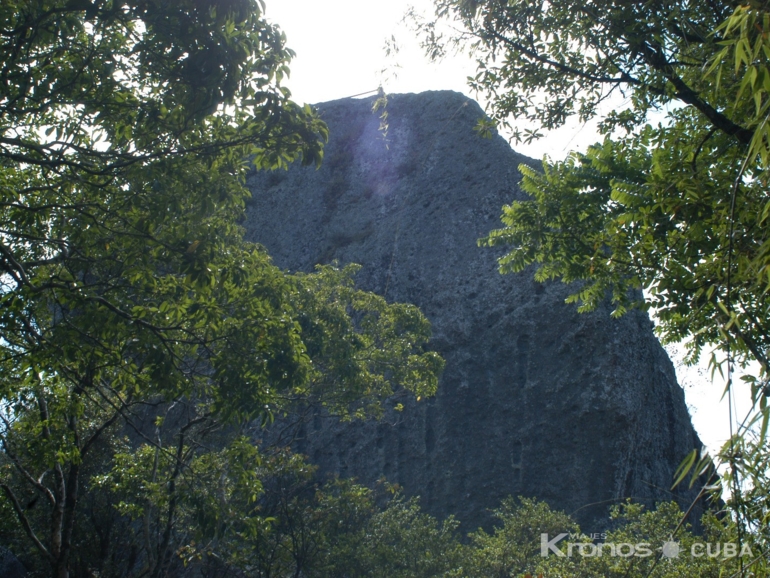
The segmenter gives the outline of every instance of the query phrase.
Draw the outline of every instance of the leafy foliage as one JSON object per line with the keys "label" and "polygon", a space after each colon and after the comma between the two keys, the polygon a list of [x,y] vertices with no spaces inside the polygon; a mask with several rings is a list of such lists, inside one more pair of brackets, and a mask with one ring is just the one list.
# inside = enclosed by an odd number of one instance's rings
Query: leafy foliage
{"label": "leafy foliage", "polygon": [[517,501],[512,498],[505,499],[499,509],[494,512],[500,525],[490,534],[481,529],[470,535],[471,545],[468,551],[465,571],[471,576],[497,576],[502,577],[517,576],[539,571],[541,534],[545,533],[554,536],[567,532],[579,536],[579,526],[564,513],[552,511],[546,503],[523,498]]}
{"label": "leafy foliage", "polygon": [[[414,307],[391,304],[353,288],[353,268],[291,276],[276,268],[260,247],[244,242],[238,222],[249,194],[243,183],[250,169],[282,169],[294,161],[318,165],[328,131],[312,109],[295,104],[281,82],[292,56],[279,29],[264,19],[264,5],[256,0],[77,2],[43,0],[4,2],[0,7],[0,356],[2,409],[0,475],[4,509],[14,523],[3,528],[3,537],[35,572],[57,575],[164,575],[181,564],[180,549],[203,540],[227,540],[223,528],[241,512],[253,512],[264,483],[252,466],[262,459],[255,442],[241,431],[252,419],[264,424],[304,403],[318,403],[344,418],[376,414],[383,399],[401,388],[428,396],[435,390],[442,359],[423,350],[429,336],[428,323]],[[238,526],[237,533],[255,532],[270,523],[254,514],[253,528]]]}
{"label": "leafy foliage", "polygon": [[734,464],[734,468],[725,472],[726,483],[731,484],[736,478],[744,485],[744,490],[731,496],[728,504],[731,509],[740,513],[742,519],[745,523],[745,531],[767,545],[770,538],[770,473],[770,450],[758,434],[751,433],[734,440],[732,447],[728,446],[723,449],[724,454],[731,451],[732,455],[722,455],[722,461]]}
{"label": "leafy foliage", "polygon": [[[350,576],[419,578],[560,576],[567,578],[584,576],[677,578],[684,576],[729,576],[743,568],[757,576],[767,576],[767,568],[762,556],[767,541],[758,534],[739,538],[735,524],[708,512],[701,521],[702,534],[696,535],[680,524],[682,512],[675,503],[661,503],[653,512],[631,502],[612,508],[611,530],[603,533],[600,541],[586,535],[568,515],[550,509],[545,503],[523,498],[505,500],[496,512],[497,523],[491,534],[479,528],[463,544],[457,532],[457,522],[451,517],[442,523],[420,510],[416,499],[405,499],[395,487],[386,484],[374,491],[347,480],[334,479],[320,486],[313,475],[313,469],[296,456],[282,452],[246,461],[262,484],[256,498],[250,495],[251,489],[239,498],[229,487],[210,483],[200,487],[209,499],[200,500],[201,489],[180,494],[186,512],[183,525],[188,543],[181,549],[187,566],[211,576],[301,576],[331,578]],[[542,556],[542,534],[567,536],[556,546],[565,556],[550,551]],[[220,530],[199,515],[202,502],[212,512]],[[666,558],[662,549],[666,543],[675,541],[680,555]],[[117,491],[129,491],[131,479]],[[115,471],[126,472],[132,468],[119,467]],[[569,549],[568,542],[583,548]],[[746,556],[737,556],[742,546]],[[605,544],[598,555],[598,544]],[[137,510],[137,519],[145,510]]]}
{"label": "leafy foliage", "polygon": [[[254,576],[258,577],[300,575],[317,577],[372,576],[415,578],[445,575],[459,563],[460,546],[455,533],[457,524],[451,519],[442,524],[420,511],[416,499],[406,500],[392,486],[373,491],[348,480],[333,480],[320,486],[314,475],[314,469],[297,456],[283,451],[264,456],[254,454],[253,446],[246,442],[233,444],[226,452],[206,455],[204,462],[191,462],[189,472],[181,475],[174,547],[182,554],[175,571],[181,571],[180,563],[214,576]],[[146,447],[130,456],[120,456],[112,473],[102,479],[101,486],[122,497],[119,507],[131,519],[144,522],[147,535],[134,534],[135,550],[140,551],[162,533],[153,527],[157,522],[153,512],[166,510],[165,476],[160,476],[156,484],[149,485],[136,482],[149,479],[150,470],[162,471],[154,457],[156,450]],[[138,562],[153,556],[149,550],[135,558]],[[142,568],[127,567],[131,575],[141,575]],[[173,469],[173,464],[167,463],[165,469]]]}
{"label": "leafy foliage", "polygon": [[[756,278],[757,234],[761,229],[761,214],[755,210],[764,197],[761,182],[747,183],[733,205],[729,189],[721,186],[731,175],[727,157],[732,154],[732,165],[737,171],[743,161],[742,149],[724,148],[715,136],[700,151],[698,160],[710,168],[695,174],[684,150],[675,146],[685,135],[672,134],[672,130],[647,127],[623,142],[607,141],[584,154],[574,153],[567,160],[546,166],[543,174],[524,166],[522,186],[533,198],[504,207],[505,228],[491,233],[484,244],[510,244],[514,249],[500,260],[501,271],[520,271],[532,264],[540,264],[535,276],[541,281],[558,277],[567,282],[582,282],[571,300],[580,302],[582,311],[596,308],[610,293],[620,315],[629,307],[654,307],[664,339],[672,342],[687,338],[694,358],[706,344],[720,343],[730,335],[736,353],[764,360],[769,342],[764,313],[769,303]],[[644,302],[640,289],[648,290],[649,299]]]}
{"label": "leafy foliage", "polygon": [[[559,3],[517,0],[503,3],[484,0],[435,0],[435,19],[425,20],[412,14],[425,49],[430,56],[439,58],[452,47],[470,52],[478,61],[477,75],[469,80],[470,86],[484,95],[493,119],[504,124],[511,118],[528,120],[536,125],[525,134],[513,127],[516,140],[536,138],[541,130],[559,127],[573,114],[586,121],[598,114],[601,104],[617,92],[629,99],[604,118],[605,129],[634,127],[644,123],[647,112],[675,100],[694,107],[716,126],[745,143],[752,137],[749,131],[719,109],[720,105],[707,94],[710,84],[702,79],[701,69],[719,49],[719,38],[712,34],[734,9],[733,3],[664,0],[642,3],[616,2],[612,0],[581,0]],[[447,21],[451,27],[441,27]]]}
{"label": "leafy foliage", "polygon": [[[503,207],[503,228],[491,232],[480,244],[510,247],[499,263],[502,272],[520,272],[531,266],[538,281],[561,279],[575,289],[569,299],[586,312],[611,299],[616,316],[633,307],[654,309],[663,341],[686,341],[692,363],[709,347],[712,370],[722,372],[726,362],[730,389],[733,362],[746,366],[757,361],[761,370],[743,378],[752,392],[753,412],[723,449],[722,457],[734,465],[726,479],[734,483],[733,510],[751,532],[766,518],[749,483],[752,506],[740,509],[738,447],[749,449],[754,457],[742,461],[752,482],[757,472],[746,464],[761,462],[770,418],[770,362],[768,217],[770,208],[766,193],[770,155],[770,13],[766,2],[662,0],[640,3],[605,0],[538,1],[436,0],[434,19],[412,17],[428,55],[438,59],[451,47],[470,52],[478,61],[477,74],[468,82],[487,99],[491,120],[510,129],[514,141],[528,141],[576,116],[584,122],[599,116],[604,141],[555,163],[545,158],[542,168],[522,166],[522,186],[531,198]],[[744,433],[759,422],[760,442],[745,447]],[[489,121],[482,121],[478,129],[489,132]],[[653,114],[664,119],[656,125],[650,122]]]}
{"label": "leafy foliage", "polygon": [[[490,115],[498,122],[527,121],[538,126],[527,138],[514,126],[513,139],[535,138],[541,129],[560,127],[573,114],[586,121],[600,114],[603,101],[615,107],[600,120],[605,141],[555,164],[546,159],[542,171],[522,166],[524,188],[532,197],[504,208],[504,228],[492,232],[481,244],[511,246],[511,251],[499,261],[503,272],[518,271],[535,264],[535,278],[575,282],[573,300],[584,310],[594,309],[609,294],[619,315],[630,307],[654,308],[665,341],[687,340],[693,362],[711,344],[741,363],[758,361],[762,375],[750,377],[753,398],[765,428],[768,422],[766,378],[769,365],[767,200],[766,196],[768,145],[767,131],[770,54],[767,32],[769,14],[765,3],[697,2],[670,0],[642,3],[584,0],[559,3],[437,0],[434,21],[415,20],[429,54],[439,56],[448,44],[467,48],[478,58],[478,72],[470,84],[488,98]],[[665,120],[656,126],[648,122],[650,113],[665,111]],[[460,29],[448,35],[437,32],[446,20]],[[712,356],[715,370],[724,359]]]}
{"label": "leafy foliage", "polygon": [[319,267],[315,274],[298,276],[297,316],[308,355],[314,364],[309,381],[311,388],[303,397],[323,404],[327,412],[348,418],[382,414],[382,400],[395,394],[399,385],[401,394],[408,391],[420,398],[434,395],[438,385],[438,376],[443,368],[443,361],[437,353],[423,350],[430,336],[430,324],[415,306],[406,304],[388,304],[381,296],[355,289],[352,276],[361,268],[357,265],[348,265],[342,270],[328,266]]}
{"label": "leafy foliage", "polygon": [[[567,578],[586,576],[621,577],[683,577],[728,576],[753,562],[751,569],[755,576],[766,576],[766,567],[760,556],[758,561],[747,555],[741,562],[735,526],[708,513],[702,520],[704,533],[698,536],[680,526],[682,512],[675,503],[662,503],[653,511],[645,511],[642,506],[628,502],[612,508],[612,529],[601,534],[600,540],[584,534],[566,514],[552,510],[545,504],[522,498],[517,501],[508,498],[496,513],[500,524],[491,535],[481,530],[471,535],[472,541],[466,548],[463,567],[457,576],[486,577],[560,576]],[[562,556],[547,549],[543,557],[541,534],[547,534],[549,540],[565,535],[555,546]],[[669,557],[663,556],[663,547],[668,542],[677,544],[679,555]],[[761,553],[761,544],[744,538],[742,544],[748,545],[754,555]],[[724,554],[724,543],[733,543],[737,551],[732,556]]]}

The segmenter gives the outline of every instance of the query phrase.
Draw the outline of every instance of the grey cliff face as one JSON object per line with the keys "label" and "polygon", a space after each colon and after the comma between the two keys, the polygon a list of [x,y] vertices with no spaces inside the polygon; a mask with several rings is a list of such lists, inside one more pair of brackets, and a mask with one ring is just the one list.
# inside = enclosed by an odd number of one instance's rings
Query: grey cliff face
{"label": "grey cliff face", "polygon": [[654,335],[648,315],[636,312],[613,320],[607,310],[582,315],[564,301],[568,291],[562,284],[535,284],[531,271],[505,277],[497,272],[497,251],[477,247],[477,239],[498,226],[501,206],[523,196],[518,187],[520,163],[538,164],[512,151],[503,138],[481,139],[471,129],[483,113],[476,103],[455,92],[433,92],[389,96],[387,147],[369,100],[344,100],[319,105],[331,134],[322,169],[293,167],[287,172],[253,175],[250,185],[254,192],[245,223],[250,239],[263,244],[281,268],[310,271],[319,262],[361,263],[359,284],[392,300],[416,303],[433,323],[433,346],[447,361],[436,398],[408,404],[402,413],[391,412],[384,421],[341,425],[318,416],[301,426],[297,449],[319,465],[322,472],[354,477],[371,484],[382,476],[402,486],[408,495],[419,495],[424,509],[440,517],[455,513],[465,532],[490,523],[490,511],[507,495],[536,497],[577,517],[586,532],[600,527],[610,505],[629,497],[653,506],[657,501],[693,497],[685,489],[669,492],[676,467],[688,452],[701,445],[693,429],[672,365]]}

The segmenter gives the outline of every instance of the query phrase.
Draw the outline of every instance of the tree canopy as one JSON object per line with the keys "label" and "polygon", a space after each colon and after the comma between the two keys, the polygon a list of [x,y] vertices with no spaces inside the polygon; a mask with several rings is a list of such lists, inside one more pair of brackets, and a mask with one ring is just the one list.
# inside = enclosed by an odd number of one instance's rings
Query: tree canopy
{"label": "tree canopy", "polygon": [[[282,169],[294,162],[319,164],[327,129],[310,107],[297,105],[282,84],[292,55],[279,28],[265,21],[263,4],[257,0],[105,1],[21,0],[0,5],[0,398],[0,508],[11,525],[3,525],[3,539],[36,571],[57,575],[164,575],[192,540],[219,540],[229,515],[262,496],[261,451],[247,428],[312,402],[345,419],[379,413],[384,399],[397,390],[433,394],[443,361],[425,349],[430,325],[415,307],[393,304],[353,287],[354,268],[328,268],[308,275],[289,275],[275,267],[261,247],[244,242],[238,222],[249,194],[243,183],[248,170]],[[194,535],[187,533],[190,512],[205,518]],[[143,523],[124,523],[136,515]]]}

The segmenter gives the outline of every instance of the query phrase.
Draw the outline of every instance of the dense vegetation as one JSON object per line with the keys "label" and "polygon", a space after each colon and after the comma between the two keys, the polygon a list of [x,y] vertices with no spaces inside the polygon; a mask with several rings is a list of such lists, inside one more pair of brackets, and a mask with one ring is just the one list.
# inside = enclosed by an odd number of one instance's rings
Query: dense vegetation
{"label": "dense vegetation", "polygon": [[[499,528],[460,539],[455,520],[435,521],[389,485],[374,491],[341,479],[320,486],[301,456],[258,445],[260,427],[309,404],[348,420],[380,415],[391,403],[393,392],[426,397],[434,392],[443,361],[425,349],[430,327],[418,310],[355,289],[353,267],[292,276],[276,268],[261,248],[244,241],[238,223],[247,197],[246,172],[321,162],[326,128],[310,108],[297,106],[281,83],[292,56],[279,29],[265,21],[260,0],[99,1],[13,0],[0,4],[0,132],[0,538],[36,576],[404,576],[723,576],[747,570],[764,576],[768,509],[767,440],[742,437],[728,448],[734,476],[751,480],[733,499],[736,520],[706,516],[704,537],[696,538],[681,523],[682,513],[672,504],[647,513],[631,503],[617,508],[607,543],[650,543],[650,556],[541,556],[541,536],[570,532],[569,542],[590,544],[569,517],[530,500],[506,501],[497,513]],[[474,84],[491,96],[493,119],[524,116],[549,129],[574,113],[589,119],[606,95],[625,89],[630,103],[605,117],[606,142],[538,173],[525,168],[525,184],[533,200],[505,208],[506,228],[491,234],[488,243],[511,243],[504,270],[539,264],[538,277],[583,281],[577,300],[590,310],[609,290],[621,311],[642,303],[637,289],[648,289],[668,339],[691,338],[693,356],[712,343],[738,361],[757,360],[763,368],[751,383],[759,417],[767,420],[767,303],[768,267],[766,173],[769,154],[770,14],[764,5],[742,7],[716,2],[493,2],[437,0],[438,18],[454,18],[462,31],[455,39],[440,38],[433,23],[422,23],[427,45],[437,56],[449,42],[471,42],[482,60]],[[666,556],[661,544],[676,539],[687,553],[698,540],[751,547],[754,557]],[[678,101],[664,126],[644,125],[649,110]]]}
{"label": "dense vegetation", "polygon": [[279,169],[294,161],[320,164],[326,129],[312,110],[295,105],[281,83],[291,56],[279,29],[263,20],[263,5],[255,0],[155,2],[19,1],[0,4],[0,396],[0,471],[2,539],[38,576],[163,576],[203,553],[229,561],[272,521],[262,507],[264,457],[252,428],[311,403],[348,419],[381,413],[383,401],[397,390],[425,396],[434,392],[443,360],[423,348],[429,337],[429,324],[415,307],[390,303],[353,287],[354,268],[327,268],[310,275],[288,275],[274,266],[260,247],[244,242],[238,223],[248,194],[243,181],[248,170]]}
{"label": "dense vegetation", "polygon": [[[546,158],[542,169],[522,166],[523,186],[531,198],[503,207],[503,228],[491,232],[481,243],[509,247],[499,262],[502,273],[522,271],[531,266],[536,280],[560,279],[576,288],[570,299],[585,312],[610,296],[617,316],[634,307],[653,310],[664,342],[684,341],[694,363],[706,350],[714,370],[725,373],[729,387],[749,387],[754,406],[751,414],[734,426],[736,436],[725,445],[720,460],[730,465],[723,480],[731,483],[733,512],[749,527],[767,527],[767,506],[756,501],[760,489],[745,480],[767,477],[766,434],[770,417],[770,360],[770,255],[768,181],[770,162],[770,9],[766,2],[659,0],[620,3],[612,0],[537,1],[436,0],[435,19],[413,18],[428,54],[438,59],[450,47],[470,51],[479,65],[469,84],[488,99],[491,119],[479,121],[479,131],[487,134],[496,123],[509,127],[514,140],[528,141],[576,116],[583,122],[598,117],[604,141],[555,163]],[[693,454],[682,467],[699,475],[710,463]],[[741,385],[732,383],[734,365],[749,368]],[[746,444],[752,426],[760,433],[758,443]]]}

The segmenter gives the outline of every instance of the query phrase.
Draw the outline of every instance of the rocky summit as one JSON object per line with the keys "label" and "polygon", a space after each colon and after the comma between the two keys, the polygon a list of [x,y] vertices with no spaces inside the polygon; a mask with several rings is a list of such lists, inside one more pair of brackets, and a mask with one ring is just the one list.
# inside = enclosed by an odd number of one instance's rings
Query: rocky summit
{"label": "rocky summit", "polygon": [[326,473],[353,476],[368,485],[383,477],[402,486],[406,495],[420,495],[423,508],[440,518],[454,513],[466,531],[491,524],[491,512],[506,495],[536,497],[575,516],[587,533],[604,528],[609,506],[628,498],[650,505],[677,497],[685,507],[694,494],[684,488],[671,491],[674,471],[686,454],[702,445],[694,431],[672,364],[654,335],[649,315],[636,311],[614,320],[607,309],[579,315],[574,305],[564,303],[569,289],[560,283],[537,284],[531,272],[501,276],[497,270],[498,251],[478,247],[476,240],[500,225],[501,206],[526,196],[518,189],[520,163],[538,166],[538,162],[516,153],[501,136],[483,140],[472,128],[484,113],[474,101],[452,91],[388,96],[386,131],[370,100],[347,99],[318,105],[331,133],[322,168],[293,166],[287,171],[253,174],[250,183],[253,195],[244,224],[250,239],[264,245],[280,267],[310,272],[319,262],[360,263],[359,285],[395,301],[416,303],[433,323],[432,345],[447,361],[436,397],[408,403],[402,412],[391,411],[380,422],[341,424],[318,414],[300,425],[294,444]]}

